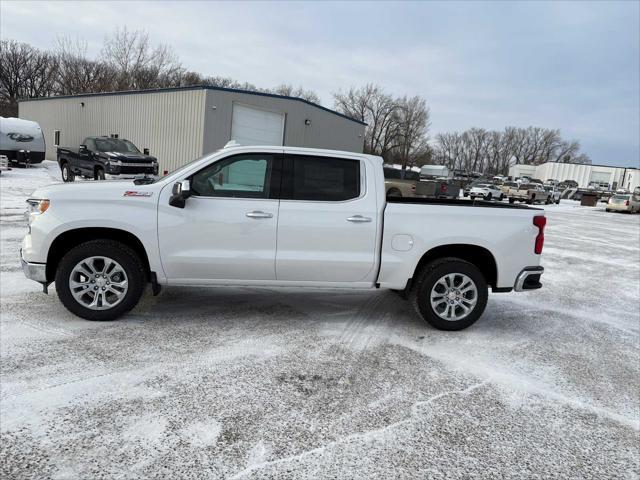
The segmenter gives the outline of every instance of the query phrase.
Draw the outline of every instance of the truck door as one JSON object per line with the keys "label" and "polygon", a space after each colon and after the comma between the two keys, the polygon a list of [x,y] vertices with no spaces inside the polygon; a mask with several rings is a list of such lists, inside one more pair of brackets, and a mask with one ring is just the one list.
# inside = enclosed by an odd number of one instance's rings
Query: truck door
{"label": "truck door", "polygon": [[293,154],[285,152],[277,238],[276,275],[277,281],[318,282],[371,282],[375,274],[375,255],[378,223],[376,197],[375,192],[367,192],[365,179],[368,173],[373,177],[373,172],[366,173],[367,164],[364,160]]}
{"label": "truck door", "polygon": [[161,192],[158,210],[158,234],[161,260],[164,271],[170,283],[218,283],[225,280],[275,280],[276,235],[278,218],[281,155],[276,153],[242,153],[221,159],[208,165],[190,177],[192,194],[186,201],[185,208],[178,208],[168,205],[172,185],[167,185]]}
{"label": "truck door", "polygon": [[84,139],[82,145],[86,146],[85,150],[79,147],[78,152],[77,168],[79,168],[82,174],[86,175],[93,176],[94,168],[95,163],[93,159],[93,155],[97,149],[95,140],[91,138]]}

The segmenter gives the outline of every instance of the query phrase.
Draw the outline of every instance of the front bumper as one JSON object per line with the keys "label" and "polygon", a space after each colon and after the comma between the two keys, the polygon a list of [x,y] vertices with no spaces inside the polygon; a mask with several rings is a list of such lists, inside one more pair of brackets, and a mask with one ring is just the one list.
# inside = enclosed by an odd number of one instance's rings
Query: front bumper
{"label": "front bumper", "polygon": [[113,174],[105,173],[105,179],[110,180],[126,180],[131,179],[148,178],[152,178],[156,180],[160,177],[157,175],[140,173],[138,174]]}
{"label": "front bumper", "polygon": [[46,274],[46,264],[38,263],[31,263],[26,261],[22,256],[22,251],[21,249],[20,254],[22,266],[23,271],[26,277],[37,282],[45,284],[47,283]]}
{"label": "front bumper", "polygon": [[515,282],[514,289],[517,293],[518,292],[529,290],[533,290],[541,288],[540,277],[544,273],[544,269],[541,265],[536,267],[527,267],[523,269],[517,277]]}

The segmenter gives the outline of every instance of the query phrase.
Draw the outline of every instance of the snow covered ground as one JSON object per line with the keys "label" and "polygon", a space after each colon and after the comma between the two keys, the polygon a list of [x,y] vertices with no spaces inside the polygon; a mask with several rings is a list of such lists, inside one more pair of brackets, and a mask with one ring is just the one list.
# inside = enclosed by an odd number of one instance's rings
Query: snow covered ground
{"label": "snow covered ground", "polygon": [[400,478],[639,478],[640,468],[640,215],[607,214],[602,207],[588,208],[569,202],[547,207],[548,224],[542,291],[491,295],[485,316],[467,331],[447,333],[430,329],[395,293],[275,290],[263,288],[165,289],[160,297],[146,296],[137,309],[118,323],[92,323],[76,318],[63,308],[53,291],[48,297],[22,275],[18,259],[19,242],[25,232],[24,201],[33,190],[60,175],[54,163],[46,162],[44,167],[4,172],[0,178],[1,275],[0,371],[0,478]]}

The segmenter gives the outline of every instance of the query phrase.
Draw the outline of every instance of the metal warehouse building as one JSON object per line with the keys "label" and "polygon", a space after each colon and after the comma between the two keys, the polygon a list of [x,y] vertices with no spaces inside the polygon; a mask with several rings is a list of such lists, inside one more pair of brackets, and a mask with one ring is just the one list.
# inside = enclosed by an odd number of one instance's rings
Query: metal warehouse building
{"label": "metal warehouse building", "polygon": [[198,157],[221,148],[232,139],[243,145],[286,145],[363,152],[364,123],[300,98],[225,88],[203,86],[153,90],[148,90],[27,99],[19,102],[19,117],[39,122],[46,140],[46,158],[55,159],[57,146],[77,146],[88,136],[116,136],[130,140],[142,150],[146,149],[159,160],[161,170],[170,171]]}
{"label": "metal warehouse building", "polygon": [[540,165],[514,165],[509,168],[509,175],[513,177],[527,176],[545,181],[552,179],[560,181],[573,180],[577,182],[579,187],[585,188],[592,184],[606,184],[613,189],[623,188],[632,191],[640,185],[640,172],[639,168],[598,165],[575,164],[548,162]]}

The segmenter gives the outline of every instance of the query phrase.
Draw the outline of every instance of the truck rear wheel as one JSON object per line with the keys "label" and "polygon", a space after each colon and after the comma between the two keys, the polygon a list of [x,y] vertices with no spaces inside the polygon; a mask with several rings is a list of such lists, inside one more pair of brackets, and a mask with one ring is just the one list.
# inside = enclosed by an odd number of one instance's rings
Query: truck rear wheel
{"label": "truck rear wheel", "polygon": [[476,266],[466,261],[453,257],[446,257],[432,262],[425,266],[419,274],[411,289],[410,298],[413,305],[419,315],[431,325],[437,329],[450,331],[461,330],[470,326],[481,316],[485,309],[488,297],[488,287],[484,276]]}
{"label": "truck rear wheel", "polygon": [[100,168],[97,168],[95,172],[94,180],[104,180],[105,178],[105,173],[104,169]]}
{"label": "truck rear wheel", "polygon": [[74,247],[61,259],[56,272],[55,280],[56,290],[61,301],[67,309],[76,315],[88,320],[105,321],[116,319],[135,307],[143,293],[146,283],[146,275],[142,261],[136,253],[126,245],[113,240],[93,240]]}
{"label": "truck rear wheel", "polygon": [[65,182],[73,182],[75,178],[74,172],[71,169],[68,162],[67,163],[66,161],[62,163],[61,168],[61,172],[62,180]]}

